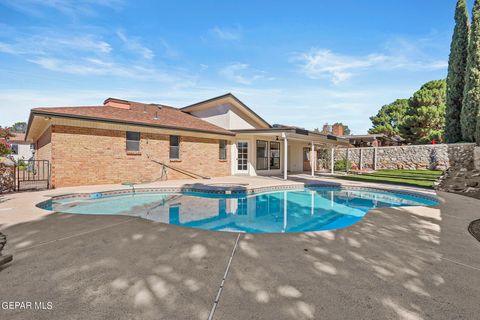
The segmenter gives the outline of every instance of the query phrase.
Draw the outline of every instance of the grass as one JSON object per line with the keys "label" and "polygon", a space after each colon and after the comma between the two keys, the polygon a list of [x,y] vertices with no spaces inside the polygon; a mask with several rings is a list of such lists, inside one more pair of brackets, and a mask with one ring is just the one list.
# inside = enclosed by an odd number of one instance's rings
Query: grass
{"label": "grass", "polygon": [[385,183],[404,185],[427,188],[433,188],[433,183],[442,175],[442,171],[434,170],[379,170],[373,173],[343,176],[336,177],[339,179],[368,182]]}

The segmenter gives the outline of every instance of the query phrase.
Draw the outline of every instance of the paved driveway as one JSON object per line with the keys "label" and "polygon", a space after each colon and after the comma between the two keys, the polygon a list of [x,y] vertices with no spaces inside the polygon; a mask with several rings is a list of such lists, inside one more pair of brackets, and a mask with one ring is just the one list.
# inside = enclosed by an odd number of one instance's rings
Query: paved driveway
{"label": "paved driveway", "polygon": [[[440,193],[443,203],[434,208],[409,207],[372,210],[360,223],[345,229],[313,233],[287,234],[241,234],[213,317],[219,319],[478,319],[480,314],[480,243],[467,232],[468,222],[480,218],[480,201],[452,194]],[[14,262],[0,271],[0,301],[52,302],[53,310],[0,310],[0,319],[208,319],[237,239],[238,233],[211,232],[166,225],[131,217],[66,215],[53,213],[38,220],[13,225],[3,230],[9,240],[6,250],[14,255]]]}

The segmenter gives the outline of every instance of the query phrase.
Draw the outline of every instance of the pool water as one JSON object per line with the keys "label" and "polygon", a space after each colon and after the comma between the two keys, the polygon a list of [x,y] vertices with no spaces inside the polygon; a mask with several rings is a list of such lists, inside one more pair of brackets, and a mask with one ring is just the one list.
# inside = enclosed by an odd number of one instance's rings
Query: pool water
{"label": "pool water", "polygon": [[307,188],[299,191],[280,191],[257,194],[224,195],[201,193],[141,193],[111,196],[103,196],[99,194],[93,194],[88,198],[70,198],[58,200],[50,200],[39,205],[43,208],[63,213],[76,214],[120,215],[135,216],[158,222],[188,227],[211,230],[235,232],[264,233],[297,232],[330,230],[348,227],[361,220],[370,209],[376,208],[410,206],[430,206],[439,203],[431,198],[423,197],[407,194],[373,190],[326,188]]}

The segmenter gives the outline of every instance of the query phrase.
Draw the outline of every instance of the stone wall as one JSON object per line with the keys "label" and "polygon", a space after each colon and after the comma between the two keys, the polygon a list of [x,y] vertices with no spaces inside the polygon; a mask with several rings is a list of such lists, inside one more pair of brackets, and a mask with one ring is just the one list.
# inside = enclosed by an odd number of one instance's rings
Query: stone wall
{"label": "stone wall", "polygon": [[[445,170],[452,166],[467,168],[473,168],[474,148],[476,144],[470,143],[461,143],[457,144],[419,145],[400,146],[357,148],[348,148],[348,156],[352,169],[359,169],[362,161],[362,169],[374,169],[375,157],[375,148],[376,150],[376,169],[399,169],[420,170],[424,169],[435,170]],[[346,159],[347,148],[335,149],[335,161]]]}
{"label": "stone wall", "polygon": [[9,192],[15,191],[14,190],[15,186],[14,175],[14,169],[15,169],[13,161],[4,157],[0,157],[0,193]]}

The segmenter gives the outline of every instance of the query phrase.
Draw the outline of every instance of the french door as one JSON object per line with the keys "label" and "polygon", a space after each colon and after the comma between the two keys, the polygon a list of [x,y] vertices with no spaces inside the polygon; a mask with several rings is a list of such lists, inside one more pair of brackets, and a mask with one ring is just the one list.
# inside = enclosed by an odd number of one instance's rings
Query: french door
{"label": "french door", "polygon": [[248,142],[246,141],[237,141],[237,168],[236,168],[238,173],[248,173]]}

